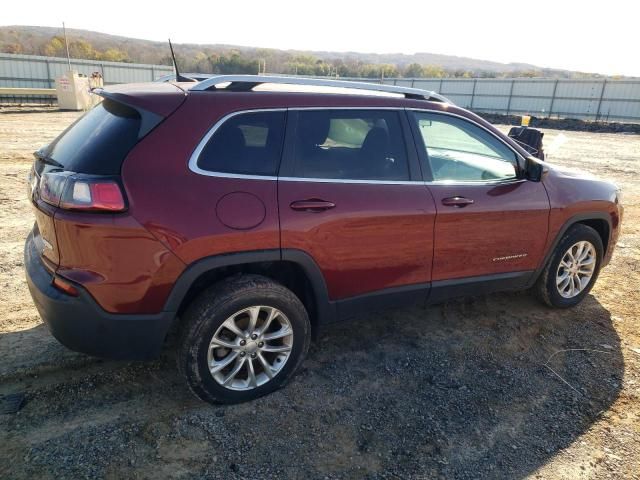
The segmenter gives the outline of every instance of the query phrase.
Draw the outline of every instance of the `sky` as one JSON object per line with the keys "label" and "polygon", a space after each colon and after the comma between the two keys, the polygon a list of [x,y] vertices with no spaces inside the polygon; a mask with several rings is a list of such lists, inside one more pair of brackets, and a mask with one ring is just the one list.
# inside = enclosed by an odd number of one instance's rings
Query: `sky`
{"label": "sky", "polygon": [[195,1],[156,0],[152,2],[111,0],[105,2],[31,0],[24,2],[9,2],[2,6],[1,25],[37,25],[59,27],[64,20],[69,27],[145,39],[164,41],[169,35],[174,43],[219,43],[284,49],[367,52],[372,53],[406,53],[425,52],[469,57],[506,63],[512,62],[529,63],[537,66],[616,75],[640,76],[640,3],[633,0],[581,1],[569,0],[505,1],[501,0],[377,1],[344,0],[298,1],[287,0]]}

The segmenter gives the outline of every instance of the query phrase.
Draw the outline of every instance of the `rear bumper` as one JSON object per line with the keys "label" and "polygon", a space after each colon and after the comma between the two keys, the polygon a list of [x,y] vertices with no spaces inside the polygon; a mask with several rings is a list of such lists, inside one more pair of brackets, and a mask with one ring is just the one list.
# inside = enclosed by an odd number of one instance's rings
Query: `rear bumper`
{"label": "rear bumper", "polygon": [[166,312],[150,315],[122,315],[109,313],[103,310],[81,285],[74,284],[80,293],[78,297],[69,296],[52,286],[53,275],[46,269],[41,260],[33,233],[26,240],[24,255],[27,283],[32,297],[42,319],[46,323],[52,334],[59,342],[72,350],[100,357],[119,359],[147,359],[156,357],[160,352],[166,335],[176,312]]}

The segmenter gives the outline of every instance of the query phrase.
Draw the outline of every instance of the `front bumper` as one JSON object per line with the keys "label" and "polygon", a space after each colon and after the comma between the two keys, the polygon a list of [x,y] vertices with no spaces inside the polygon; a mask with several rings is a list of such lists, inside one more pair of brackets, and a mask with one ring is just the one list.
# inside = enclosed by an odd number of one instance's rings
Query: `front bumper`
{"label": "front bumper", "polygon": [[24,255],[27,282],[31,295],[42,319],[46,323],[52,334],[59,342],[72,350],[100,357],[119,359],[149,359],[158,356],[169,328],[175,316],[175,312],[163,312],[158,314],[126,315],[115,314],[104,311],[84,288],[74,283],[80,294],[76,297],[65,294],[52,285],[53,276],[42,262],[33,231],[26,240]]}

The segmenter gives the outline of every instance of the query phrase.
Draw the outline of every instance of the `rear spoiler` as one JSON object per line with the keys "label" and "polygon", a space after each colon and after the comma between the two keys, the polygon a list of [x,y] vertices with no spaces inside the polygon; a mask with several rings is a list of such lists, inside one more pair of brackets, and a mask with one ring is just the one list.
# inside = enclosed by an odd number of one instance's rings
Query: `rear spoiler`
{"label": "rear spoiler", "polygon": [[127,100],[131,98],[126,95],[106,91],[102,88],[96,88],[91,90],[91,92],[104,98],[127,106],[136,111],[140,115],[141,121],[140,129],[138,135],[138,139],[141,139],[160,123],[164,118],[163,116],[140,107]]}
{"label": "rear spoiler", "polygon": [[162,121],[170,115],[185,101],[187,93],[182,89],[170,83],[146,83],[144,84],[131,84],[113,85],[106,88],[101,87],[92,89],[91,92],[102,97],[131,108],[139,114],[141,119],[140,138],[146,135]]}

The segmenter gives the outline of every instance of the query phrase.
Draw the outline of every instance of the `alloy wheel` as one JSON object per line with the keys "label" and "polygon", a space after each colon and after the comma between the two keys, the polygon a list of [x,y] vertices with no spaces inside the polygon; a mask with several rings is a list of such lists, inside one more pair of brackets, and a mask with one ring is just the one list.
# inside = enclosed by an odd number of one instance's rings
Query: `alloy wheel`
{"label": "alloy wheel", "polygon": [[596,261],[596,250],[593,244],[587,241],[579,241],[571,246],[564,254],[558,266],[556,277],[556,284],[559,294],[564,298],[572,298],[578,295],[588,286],[595,271]]}
{"label": "alloy wheel", "polygon": [[231,390],[243,391],[251,390],[267,383],[280,372],[289,359],[293,344],[293,330],[290,322],[284,313],[276,308],[268,306],[253,306],[241,310],[228,317],[217,330],[210,341],[207,360],[211,374],[218,384]]}

